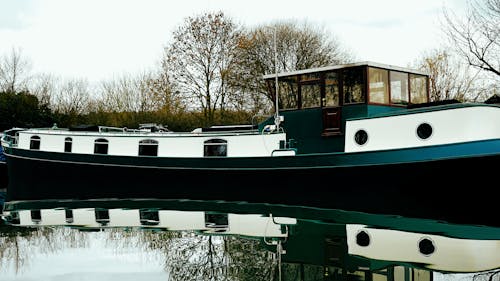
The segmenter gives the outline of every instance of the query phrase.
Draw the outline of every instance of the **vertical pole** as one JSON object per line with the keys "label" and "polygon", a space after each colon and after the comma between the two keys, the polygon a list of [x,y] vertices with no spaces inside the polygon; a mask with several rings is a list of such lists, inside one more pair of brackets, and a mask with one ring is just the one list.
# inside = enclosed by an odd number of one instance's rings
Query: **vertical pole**
{"label": "vertical pole", "polygon": [[274,36],[273,34],[274,42],[274,54],[275,74],[275,120],[276,130],[280,129],[279,128],[280,123],[279,116],[279,106],[278,99],[279,95],[278,90],[279,92],[278,81],[278,71],[277,52],[277,38],[276,31],[277,27],[275,25],[274,30]]}

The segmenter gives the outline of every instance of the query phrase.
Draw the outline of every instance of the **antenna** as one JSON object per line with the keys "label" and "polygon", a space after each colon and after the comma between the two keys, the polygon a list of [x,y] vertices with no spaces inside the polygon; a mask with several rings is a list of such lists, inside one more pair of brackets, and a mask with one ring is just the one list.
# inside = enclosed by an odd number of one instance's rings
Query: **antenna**
{"label": "antenna", "polygon": [[280,123],[279,110],[279,106],[278,99],[279,95],[278,90],[279,92],[278,79],[278,72],[277,51],[277,38],[276,31],[277,27],[275,25],[273,29],[274,49],[274,54],[275,74],[275,120],[276,130],[280,129],[279,128]]}

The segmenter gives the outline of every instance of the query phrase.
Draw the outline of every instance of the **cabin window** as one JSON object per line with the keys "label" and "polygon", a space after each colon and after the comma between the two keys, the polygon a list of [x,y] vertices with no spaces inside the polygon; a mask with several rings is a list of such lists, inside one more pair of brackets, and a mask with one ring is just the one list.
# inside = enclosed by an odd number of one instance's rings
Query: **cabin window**
{"label": "cabin window", "polygon": [[339,104],[339,75],[335,72],[329,72],[325,74],[325,96],[323,102],[323,106],[327,107],[331,107],[338,106]]}
{"label": "cabin window", "polygon": [[315,82],[317,83],[312,83],[302,84],[301,87],[301,97],[302,103],[301,101],[302,106],[300,107],[305,108],[320,107],[321,88],[319,82]]}
{"label": "cabin window", "polygon": [[30,149],[33,150],[38,150],[40,149],[40,145],[41,141],[39,136],[32,136],[30,139]]}
{"label": "cabin window", "polygon": [[427,139],[431,136],[433,131],[432,126],[427,123],[421,123],[417,128],[417,134],[419,138],[423,140]]}
{"label": "cabin window", "polygon": [[65,221],[68,223],[73,223],[74,221],[73,210],[71,209],[65,209]]}
{"label": "cabin window", "polygon": [[94,147],[94,154],[108,154],[108,140],[100,138],[100,139],[95,140]]}
{"label": "cabin window", "polygon": [[158,154],[158,141],[150,139],[145,139],[147,140],[141,140],[139,143],[139,156],[157,156]]}
{"label": "cabin window", "polygon": [[368,71],[369,79],[368,77],[369,85],[369,99],[370,103],[389,104],[389,99],[388,76],[388,71],[384,69],[381,69],[370,67],[369,66]]}
{"label": "cabin window", "polygon": [[218,156],[227,156],[227,141],[222,139],[211,139],[204,142],[204,155],[205,157]]}
{"label": "cabin window", "polygon": [[[279,87],[278,92],[279,90],[279,98],[278,102],[281,109],[298,109],[298,91],[297,76],[292,77],[280,78],[278,83]],[[274,80],[270,80],[272,81],[267,85],[272,85],[272,92],[275,92],[275,88]]]}
{"label": "cabin window", "polygon": [[160,222],[159,215],[159,211],[157,210],[142,209],[139,211],[140,217],[140,221],[141,225],[158,225]]}
{"label": "cabin window", "polygon": [[343,70],[343,103],[346,104],[357,103],[361,103],[365,102],[364,87],[365,89],[363,70],[363,68],[352,68]]}
{"label": "cabin window", "polygon": [[413,104],[425,103],[428,102],[427,89],[427,81],[426,77],[422,75],[410,74],[410,102]]}
{"label": "cabin window", "polygon": [[391,103],[396,104],[407,105],[409,101],[408,77],[409,74],[395,71],[390,71],[390,83]]}
{"label": "cabin window", "polygon": [[66,137],[65,140],[64,148],[64,152],[71,152],[72,150],[72,138],[68,137]]}

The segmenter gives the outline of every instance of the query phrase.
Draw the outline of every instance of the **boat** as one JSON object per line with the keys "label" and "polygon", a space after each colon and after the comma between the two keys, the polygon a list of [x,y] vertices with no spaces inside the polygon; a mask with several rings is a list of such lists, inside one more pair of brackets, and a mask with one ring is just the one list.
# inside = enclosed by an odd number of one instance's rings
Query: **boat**
{"label": "boat", "polygon": [[59,199],[145,198],[219,201],[280,204],[420,218],[463,224],[500,226],[494,184],[500,158],[500,105],[488,103],[465,103],[454,100],[429,101],[429,74],[414,69],[372,62],[358,62],[263,76],[277,106],[274,114],[257,123],[199,128],[186,132],[153,129],[152,125],[139,129],[99,126],[72,128],[32,128],[8,130],[1,139],[7,160],[9,179],[7,201]]}

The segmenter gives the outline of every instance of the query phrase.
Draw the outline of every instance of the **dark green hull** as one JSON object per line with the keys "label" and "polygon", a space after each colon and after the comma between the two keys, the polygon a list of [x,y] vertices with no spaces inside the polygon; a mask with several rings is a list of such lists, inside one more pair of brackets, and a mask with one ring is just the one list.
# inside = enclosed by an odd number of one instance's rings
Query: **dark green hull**
{"label": "dark green hull", "polygon": [[[217,200],[233,202],[265,203],[304,206],[439,220],[458,223],[500,226],[497,207],[498,199],[491,195],[496,187],[491,183],[498,170],[500,154],[482,153],[478,156],[442,157],[427,161],[409,159],[425,155],[425,151],[391,151],[371,153],[343,154],[324,154],[266,158],[170,158],[67,154],[13,149],[8,152],[9,177],[8,201],[27,200],[62,199],[142,198],[161,199]],[[477,148],[486,150],[499,143],[476,143]],[[450,153],[459,148],[450,148]]]}

